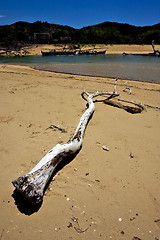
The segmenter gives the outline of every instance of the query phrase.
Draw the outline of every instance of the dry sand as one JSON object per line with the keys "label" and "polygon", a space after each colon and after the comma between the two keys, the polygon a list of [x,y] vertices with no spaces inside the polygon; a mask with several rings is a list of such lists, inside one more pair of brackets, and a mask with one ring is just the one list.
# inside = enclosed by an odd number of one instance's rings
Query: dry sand
{"label": "dry sand", "polygon": [[[90,92],[105,90],[109,92],[113,90],[114,79],[91,77],[86,77],[39,71],[26,67],[4,65],[0,64],[0,127],[1,137],[0,141],[1,163],[0,179],[1,183],[0,188],[1,195],[0,200],[1,209],[0,220],[0,239],[13,240],[21,239],[25,240],[32,239],[36,240],[53,239],[57,240],[70,239],[84,239],[89,240],[96,239],[131,240],[135,239],[150,240],[158,239],[160,232],[160,177],[159,173],[160,165],[160,109],[160,85],[154,84],[129,81],[127,85],[132,88],[132,94],[123,91],[123,81],[118,81],[117,90],[122,99],[133,101],[158,108],[148,108],[140,114],[130,114],[123,110],[105,105],[101,102],[95,103],[95,112],[87,127],[82,148],[76,158],[62,169],[51,183],[45,194],[42,206],[38,211],[31,214],[22,201],[22,208],[16,206],[13,194],[14,188],[10,181],[29,172],[48,150],[58,143],[66,143],[73,133],[86,106],[86,102],[81,97],[81,93],[84,89]],[[62,133],[58,130],[46,129],[52,124],[65,129],[68,133]],[[102,146],[109,147],[109,151],[103,151]],[[134,158],[129,157],[131,152]]]}
{"label": "dry sand", "polygon": [[[129,45],[123,45],[117,44],[119,45],[111,44],[92,44],[90,45],[81,45],[81,50],[93,50],[102,51],[106,50],[106,54],[123,54],[124,52],[128,54],[145,54],[152,53],[153,51],[152,45],[133,45],[135,44]],[[40,55],[42,50],[52,50],[54,49],[59,50],[64,48],[68,48],[71,46],[67,45],[32,45],[27,49],[30,56],[31,55]],[[158,50],[160,50],[160,45],[155,45],[155,49]]]}

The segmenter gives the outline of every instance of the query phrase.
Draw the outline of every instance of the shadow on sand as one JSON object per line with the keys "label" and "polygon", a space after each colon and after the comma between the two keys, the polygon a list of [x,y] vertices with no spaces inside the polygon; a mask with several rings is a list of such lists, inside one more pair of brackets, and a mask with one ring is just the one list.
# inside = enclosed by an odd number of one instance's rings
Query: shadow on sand
{"label": "shadow on sand", "polygon": [[[34,204],[30,202],[16,189],[15,189],[12,195],[15,201],[15,204],[20,212],[26,215],[31,215],[37,212],[38,212],[42,205],[43,201],[43,198],[42,201],[38,204]],[[54,176],[63,168],[67,165],[72,161],[74,160],[74,159],[82,148],[82,145],[79,150],[72,155],[65,158],[58,164],[53,173],[50,179],[50,180],[46,186],[44,190],[43,197],[45,193]],[[91,119],[93,115],[92,113],[90,117],[88,120],[87,125],[86,123],[86,128]],[[86,104],[86,105],[88,109],[88,104]]]}
{"label": "shadow on sand", "polygon": [[[12,196],[14,199],[15,200],[15,204],[20,212],[24,214],[29,216],[37,212],[38,212],[42,205],[43,201],[43,200],[38,204],[33,205],[33,204],[26,199],[16,188],[13,192]],[[78,151],[70,157],[66,158],[61,162],[58,165],[55,169],[50,180],[46,186],[44,192],[43,197],[45,193],[54,176],[63,168],[70,163],[74,159],[81,149]]]}

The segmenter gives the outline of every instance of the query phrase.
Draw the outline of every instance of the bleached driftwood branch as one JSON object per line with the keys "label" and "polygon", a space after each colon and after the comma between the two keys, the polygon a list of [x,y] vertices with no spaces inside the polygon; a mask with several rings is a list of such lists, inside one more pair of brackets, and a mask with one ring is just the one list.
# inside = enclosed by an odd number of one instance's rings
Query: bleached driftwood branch
{"label": "bleached driftwood branch", "polygon": [[118,79],[115,79],[114,88],[114,93],[117,94],[117,90],[116,92],[117,88],[117,83]]}
{"label": "bleached driftwood branch", "polygon": [[125,82],[124,85],[125,89],[122,91],[126,92],[126,90],[129,90],[129,94],[133,93],[132,92],[131,88],[127,87],[127,82]]}
{"label": "bleached driftwood branch", "polygon": [[58,144],[49,151],[40,161],[29,173],[24,176],[21,176],[12,182],[16,189],[24,195],[26,199],[28,199],[31,203],[36,204],[38,204],[42,202],[43,196],[45,189],[46,186],[50,180],[53,175],[55,169],[60,162],[65,159],[72,156],[79,151],[82,145],[84,135],[87,124],[94,111],[94,104],[92,100],[95,97],[102,95],[109,95],[109,99],[113,97],[118,96],[118,94],[110,92],[97,92],[93,94],[90,94],[85,91],[84,90],[83,95],[86,94],[87,96],[88,107],[80,119],[79,123],[76,130],[74,134],[71,138],[67,143],[62,145]]}

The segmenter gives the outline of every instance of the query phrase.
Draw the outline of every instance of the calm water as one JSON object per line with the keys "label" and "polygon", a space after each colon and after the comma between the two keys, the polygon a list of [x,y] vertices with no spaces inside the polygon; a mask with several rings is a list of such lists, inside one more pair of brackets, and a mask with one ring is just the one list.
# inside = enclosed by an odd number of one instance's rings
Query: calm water
{"label": "calm water", "polygon": [[70,73],[84,75],[98,76],[107,77],[111,77],[132,80],[138,80],[143,81],[160,83],[160,57],[148,56],[143,56],[129,55],[125,56],[121,55],[94,55],[96,56],[91,55],[87,56],[88,55],[76,55],[74,56],[37,56],[15,57],[0,57],[0,63],[17,64],[24,65],[28,65],[38,69],[53,71],[60,72]]}

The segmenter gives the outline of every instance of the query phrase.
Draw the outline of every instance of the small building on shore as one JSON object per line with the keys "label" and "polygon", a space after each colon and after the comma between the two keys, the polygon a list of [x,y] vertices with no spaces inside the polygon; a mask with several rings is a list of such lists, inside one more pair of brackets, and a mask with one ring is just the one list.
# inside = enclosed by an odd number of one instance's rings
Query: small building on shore
{"label": "small building on shore", "polygon": [[51,39],[51,35],[48,33],[34,33],[34,40],[50,40]]}

